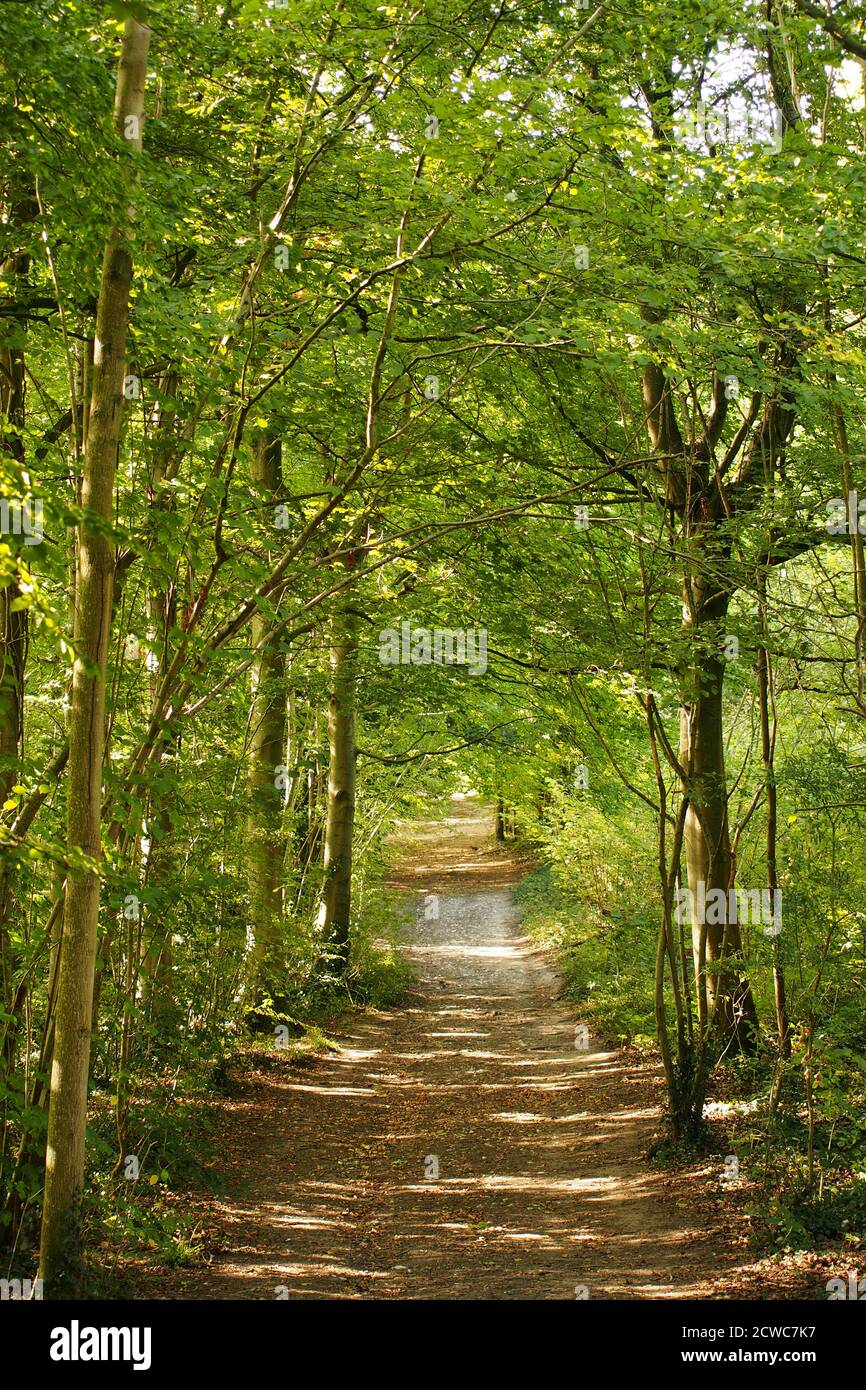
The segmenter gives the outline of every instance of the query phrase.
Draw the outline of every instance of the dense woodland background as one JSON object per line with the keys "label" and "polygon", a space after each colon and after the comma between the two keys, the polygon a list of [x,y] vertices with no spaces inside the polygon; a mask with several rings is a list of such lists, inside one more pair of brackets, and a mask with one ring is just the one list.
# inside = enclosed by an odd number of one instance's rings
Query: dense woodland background
{"label": "dense woodland background", "polygon": [[[859,1241],[864,1227],[866,674],[865,29],[855,3],[614,0],[591,7],[534,0],[428,0],[423,5],[307,0],[33,0],[1,5],[0,400],[2,411],[0,610],[2,1273],[23,1276],[40,1271],[49,1293],[83,1288],[82,1245],[143,1242],[192,1259],[182,1225],[159,1191],[194,1175],[208,1090],[249,1035],[312,1029],[335,1004],[393,1003],[407,980],[394,943],[400,914],[384,889],[393,825],[470,786],[499,806],[501,833],[527,842],[538,865],[519,889],[527,923],[558,949],[581,1014],[613,1038],[659,1053],[668,1083],[670,1140],[699,1146],[705,1100],[716,1089],[748,1099],[738,1150],[760,1158],[760,1237],[783,1248]],[[459,664],[383,659],[383,632],[485,632],[486,663]],[[684,886],[781,893],[780,923],[682,911]]]}

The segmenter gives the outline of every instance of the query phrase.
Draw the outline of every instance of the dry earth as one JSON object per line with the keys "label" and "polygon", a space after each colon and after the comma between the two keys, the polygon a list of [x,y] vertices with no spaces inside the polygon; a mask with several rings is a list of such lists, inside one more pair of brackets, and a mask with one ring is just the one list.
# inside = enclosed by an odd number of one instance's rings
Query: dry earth
{"label": "dry earth", "polygon": [[590,1041],[582,1048],[578,1020],[560,997],[560,980],[549,956],[523,935],[511,891],[522,870],[492,838],[490,818],[476,801],[453,801],[446,818],[404,829],[405,851],[394,885],[417,895],[418,909],[404,946],[418,981],[400,1009],[358,1014],[340,1026],[338,1054],[252,1065],[220,1108],[218,1144],[227,1197],[198,1199],[215,1253],[209,1263],[168,1272],[140,1266],[131,1272],[138,1297],[217,1299],[329,1298],[396,1299],[574,1299],[584,1287],[591,1298],[786,1297],[815,1295],[815,1270],[752,1260],[745,1247],[743,1207],[720,1189],[721,1157],[673,1172],[654,1168],[644,1157],[660,1122],[661,1083],[656,1068]]}

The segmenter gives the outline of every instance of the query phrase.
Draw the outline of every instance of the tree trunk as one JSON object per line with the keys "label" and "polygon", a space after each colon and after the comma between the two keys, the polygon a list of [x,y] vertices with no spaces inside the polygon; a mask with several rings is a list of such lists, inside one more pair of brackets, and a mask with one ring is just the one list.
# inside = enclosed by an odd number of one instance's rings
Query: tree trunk
{"label": "tree trunk", "polygon": [[318,926],[336,974],[342,976],[348,963],[352,878],[352,848],[355,802],[355,679],[357,648],[357,618],[346,608],[335,617],[330,659],[332,678],[329,699],[329,755],[328,788],[324,851],[324,882],[318,918]]}
{"label": "tree trunk", "polygon": [[[142,995],[150,1025],[168,1041],[177,1020],[178,1011],[174,995],[170,889],[173,860],[171,839],[173,827],[171,813],[160,797],[159,806],[152,797],[148,829],[150,841],[146,879],[150,900],[143,912],[141,968]],[[166,752],[160,755],[160,765],[164,767],[171,754]]]}
{"label": "tree trunk", "polygon": [[[27,640],[27,611],[15,603],[22,597],[16,576],[0,589],[0,805],[5,803],[19,778],[19,758],[22,724],[24,669]],[[16,346],[0,349],[0,429],[7,470],[18,479],[24,503],[23,436],[25,405],[25,365],[23,349]],[[14,1010],[13,964],[7,927],[12,901],[12,865],[5,860],[0,866],[0,973],[3,1011],[9,1016]],[[28,257],[14,254],[0,266],[0,277],[25,277]],[[14,1026],[6,1029],[6,1045],[14,1037]],[[4,536],[5,543],[16,548],[14,536]]]}
{"label": "tree trunk", "polygon": [[[67,877],[58,976],[39,1274],[50,1297],[77,1292],[80,1284],[80,1199],[84,1180],[86,1111],[100,886],[99,880],[101,788],[105,733],[105,684],[113,592],[114,548],[111,538],[114,486],[123,405],[126,341],[133,264],[123,228],[112,228],[106,240],[98,303],[92,389],[82,491],[85,515],[79,527],[68,787],[68,845],[72,860]],[[130,18],[124,24],[114,112],[118,134],[135,150],[140,150],[150,28]],[[85,855],[91,866],[78,862]]]}
{"label": "tree trunk", "polygon": [[[856,700],[861,712],[866,716],[866,542],[858,524],[850,529],[854,607],[856,622],[855,643]],[[831,424],[840,463],[842,496],[847,507],[849,497],[855,493],[855,483],[845,414],[838,402],[831,399],[829,409]],[[829,304],[825,304],[825,326],[831,331]],[[832,390],[836,383],[835,373],[827,373],[828,387]]]}
{"label": "tree trunk", "polygon": [[[251,642],[255,649],[261,643],[252,672],[252,705],[247,787],[249,802],[246,827],[246,855],[249,892],[249,918],[252,940],[248,979],[248,998],[255,1008],[268,996],[278,1008],[285,995],[285,959],[282,917],[284,844],[282,834],[283,796],[284,784],[276,773],[283,760],[286,738],[286,659],[278,637],[270,636],[271,618],[258,612],[252,620]],[[280,442],[266,436],[257,441],[252,464],[252,482],[266,509],[271,510],[281,487]]]}
{"label": "tree trunk", "polygon": [[[691,919],[698,1014],[702,1033],[715,1022],[722,1037],[742,1051],[753,1050],[758,1018],[747,979],[740,978],[737,965],[742,949],[739,924],[728,910],[733,861],[729,826],[723,719],[724,658],[714,650],[721,642],[720,626],[727,613],[730,596],[718,593],[706,599],[694,583],[687,594],[685,629],[696,653],[690,664],[681,703],[679,760],[688,775],[690,802],[685,821],[684,846],[691,901]],[[717,912],[700,912],[701,904],[715,901],[709,896],[719,889],[725,901],[716,921]]]}
{"label": "tree trunk", "polygon": [[[769,630],[767,613],[766,576],[763,571],[759,577],[759,614],[761,630],[761,642],[757,655],[757,665],[762,752],[765,780],[767,804],[766,844],[767,852],[767,882],[772,901],[775,905],[779,885],[777,851],[778,808],[774,758],[776,737],[776,722],[772,664],[767,644]],[[780,940],[776,934],[773,939],[773,964],[774,998],[780,1057],[788,1059],[791,1050],[785,979]]]}
{"label": "tree trunk", "polygon": [[[150,791],[148,821],[150,842],[146,878],[150,901],[143,912],[141,974],[142,993],[151,1025],[169,1041],[179,1016],[174,994],[171,919],[171,885],[174,856],[172,840],[173,823],[164,779],[159,772],[172,771],[179,758],[179,736],[170,729],[163,729],[154,753],[153,774],[158,786]],[[178,374],[170,368],[162,378],[160,397],[153,413],[154,446],[149,483],[152,533],[150,542],[154,548],[159,544],[160,520],[173,509],[173,498],[166,482],[174,476],[172,452],[178,385]],[[151,719],[158,716],[159,692],[171,658],[170,636],[176,625],[176,585],[163,578],[151,584],[148,596],[148,627],[145,658],[149,675]]]}
{"label": "tree trunk", "polygon": [[[20,756],[23,726],[24,682],[28,627],[26,607],[17,606],[21,598],[16,557],[11,553],[3,564],[13,570],[0,590],[0,805],[5,804],[20,776]],[[5,1136],[9,1101],[7,1078],[14,1071],[21,1044],[19,1033],[26,1014],[27,983],[18,979],[18,967],[9,929],[14,905],[15,859],[4,856],[0,863],[0,1008],[5,1016],[0,1027],[2,1046],[0,1050],[0,1120]],[[23,506],[28,490],[24,470],[24,442],[26,376],[24,350],[20,343],[0,347],[0,434],[5,482],[14,478],[19,501]],[[29,257],[23,250],[10,254],[0,265],[0,278],[14,285],[12,299],[17,292],[16,282],[25,285],[29,267]],[[7,231],[12,233],[33,217],[35,207],[31,191],[10,199]],[[21,1210],[21,1200],[11,1188],[2,1198],[11,1223],[0,1227],[0,1243],[7,1245],[16,1241]],[[7,532],[2,538],[14,553],[20,543]]]}

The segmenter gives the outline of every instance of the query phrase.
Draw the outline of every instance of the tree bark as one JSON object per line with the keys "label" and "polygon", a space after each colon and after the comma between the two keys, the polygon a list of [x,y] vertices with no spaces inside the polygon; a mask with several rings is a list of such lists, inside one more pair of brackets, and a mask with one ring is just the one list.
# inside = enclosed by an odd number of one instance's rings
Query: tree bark
{"label": "tree bark", "polygon": [[[271,635],[272,621],[267,615],[258,612],[252,620],[251,641],[260,650],[252,670],[252,704],[247,786],[246,858],[252,943],[248,967],[248,999],[255,1008],[268,996],[278,1008],[285,995],[285,960],[283,926],[283,868],[285,844],[282,834],[283,788],[277,779],[277,768],[282,764],[286,741],[286,659],[279,636]],[[266,435],[256,441],[252,465],[252,479],[255,491],[265,508],[271,510],[281,488],[280,442]]]}
{"label": "tree bark", "polygon": [[[729,822],[723,721],[724,657],[713,650],[721,643],[721,624],[727,613],[730,597],[724,592],[706,596],[699,581],[693,580],[687,589],[685,629],[696,655],[690,663],[681,702],[679,761],[688,773],[689,806],[685,820],[684,847],[691,901],[692,936],[699,1023],[703,1034],[714,1019],[723,1037],[743,1051],[753,1050],[758,1022],[749,982],[740,976],[737,964],[742,952],[740,926],[728,909],[729,891],[733,886],[733,861]],[[723,892],[725,905],[717,921],[707,921],[699,906],[716,890]]]}
{"label": "tree bark", "polygon": [[[776,738],[776,721],[772,663],[767,643],[769,631],[767,609],[766,576],[763,570],[759,577],[759,614],[761,630],[761,641],[757,655],[757,665],[762,752],[767,802],[766,842],[767,881],[772,903],[776,902],[775,894],[779,889],[777,845],[778,808],[774,758]],[[773,940],[773,964],[774,998],[780,1057],[788,1059],[791,1052],[790,1034],[785,979],[780,942],[777,935]]]}
{"label": "tree bark", "polygon": [[[127,227],[113,227],[107,236],[98,300],[92,390],[82,486],[83,519],[79,527],[68,784],[67,838],[71,861],[66,884],[63,927],[59,956],[39,1274],[50,1298],[77,1292],[81,1284],[80,1203],[85,1168],[85,1130],[100,886],[99,874],[101,789],[105,734],[105,687],[114,580],[114,548],[111,535],[115,475],[121,425],[132,264]],[[124,143],[140,151],[150,29],[130,17],[124,24],[114,110],[116,128]]]}
{"label": "tree bark", "polygon": [[355,802],[355,683],[357,648],[357,618],[347,607],[335,617],[330,659],[332,677],[329,698],[329,757],[327,810],[324,847],[324,883],[318,918],[318,927],[330,957],[330,963],[336,975],[343,975],[348,964],[352,879],[352,848]]}
{"label": "tree bark", "polygon": [[[24,681],[28,634],[27,608],[22,606],[17,557],[10,554],[6,562],[13,571],[0,590],[0,805],[5,804],[20,776],[20,759],[23,731]],[[21,1045],[20,1029],[26,1015],[27,983],[20,981],[9,926],[13,913],[16,864],[12,855],[0,859],[0,1008],[5,1016],[0,1027],[0,1090],[0,1119],[5,1137],[10,1093],[6,1083],[15,1068]],[[0,443],[5,481],[14,478],[19,502],[23,505],[28,488],[24,467],[24,443],[26,381],[24,348],[20,341],[0,347]],[[33,218],[35,207],[32,192],[19,190],[8,210],[8,230],[13,232]],[[8,255],[0,267],[0,278],[13,284],[26,284],[30,259],[25,250],[17,250]],[[14,1244],[22,1207],[20,1197],[10,1188],[2,1199],[10,1220],[8,1225],[0,1225],[0,1244]],[[13,551],[17,548],[15,536],[7,534],[2,539]]]}
{"label": "tree bark", "polygon": [[[25,657],[27,644],[27,610],[15,604],[22,597],[16,574],[0,591],[0,805],[5,803],[18,779],[22,725]],[[0,437],[7,471],[15,477],[22,494],[19,499],[23,504],[25,491],[23,433],[25,418],[25,360],[22,346],[4,346],[0,351]],[[6,1015],[14,1011],[13,965],[7,926],[12,903],[12,865],[5,861],[0,865],[0,978],[2,982],[2,1004]],[[0,266],[0,279],[25,279],[30,258],[22,252],[10,255]],[[10,215],[13,225],[32,218],[32,198],[19,198],[13,204]],[[5,1030],[4,1048],[11,1044],[15,1030],[11,1027]],[[15,547],[15,538],[9,535],[5,542]]]}
{"label": "tree bark", "polygon": [[[162,1037],[170,1039],[179,1015],[174,997],[171,919],[171,883],[174,858],[172,840],[173,823],[166,790],[158,784],[150,792],[148,821],[150,842],[146,878],[150,901],[143,912],[142,931],[141,985],[150,1023]],[[159,400],[153,412],[154,442],[149,484],[151,533],[150,543],[154,548],[159,544],[160,520],[173,509],[173,499],[167,481],[173,477],[173,428],[177,403],[178,375],[169,367],[162,380]],[[158,717],[159,693],[171,657],[170,635],[176,624],[176,584],[162,577],[151,584],[148,595],[147,661],[150,680],[150,719]],[[179,735],[165,728],[154,751],[154,779],[162,771],[171,771],[179,758]]]}

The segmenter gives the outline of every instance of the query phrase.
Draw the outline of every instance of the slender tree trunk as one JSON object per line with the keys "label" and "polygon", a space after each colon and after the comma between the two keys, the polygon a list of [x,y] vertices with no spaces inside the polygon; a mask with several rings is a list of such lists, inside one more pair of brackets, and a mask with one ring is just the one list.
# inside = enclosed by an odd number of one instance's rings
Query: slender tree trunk
{"label": "slender tree trunk", "polygon": [[[283,924],[284,842],[282,832],[284,783],[277,774],[286,746],[286,659],[279,636],[271,636],[272,620],[260,612],[252,619],[251,642],[260,649],[252,671],[252,705],[247,787],[249,801],[246,828],[246,853],[252,945],[249,962],[248,997],[254,1008],[267,996],[278,1006],[285,995],[285,962]],[[266,435],[256,442],[252,466],[252,483],[264,506],[271,511],[281,488],[280,442]]]}
{"label": "slender tree trunk", "polygon": [[[759,614],[761,630],[761,642],[757,656],[762,753],[767,801],[766,854],[767,882],[772,904],[776,902],[775,894],[779,889],[777,858],[777,792],[774,761],[776,728],[772,665],[767,645],[768,627],[765,573],[759,576]],[[776,935],[773,940],[773,970],[775,1011],[780,1057],[789,1058],[791,1050],[784,970],[782,962],[780,940]]]}
{"label": "slender tree trunk", "polygon": [[[857,525],[851,529],[852,575],[856,627],[854,647],[857,690],[856,699],[861,712],[866,716],[866,540]],[[856,491],[845,413],[837,401],[830,398],[829,413],[835,444],[839,456],[842,497],[847,508],[849,496]],[[828,332],[833,331],[829,301],[826,297],[824,319]],[[836,384],[835,373],[827,372],[827,383],[831,394]]]}
{"label": "slender tree trunk", "polygon": [[[696,655],[690,666],[681,709],[679,759],[688,774],[690,803],[685,822],[684,847],[692,909],[692,934],[699,1021],[702,1033],[715,1021],[726,1042],[746,1051],[753,1050],[758,1021],[750,987],[738,970],[742,947],[739,923],[728,910],[733,864],[729,824],[723,717],[724,658],[714,650],[720,643],[720,626],[727,613],[729,597],[720,593],[706,600],[694,582],[688,592],[686,630]],[[701,904],[709,902],[714,908],[701,913]],[[724,904],[719,911],[719,892],[724,895]]]}
{"label": "slender tree trunk", "polygon": [[[126,340],[133,265],[124,228],[112,228],[106,242],[98,303],[92,390],[81,500],[86,513],[79,530],[68,784],[68,847],[74,859],[67,876],[58,973],[39,1275],[50,1297],[77,1291],[80,1284],[80,1201],[85,1169],[85,1135],[92,1006],[100,888],[99,880],[101,787],[105,734],[105,687],[114,580],[114,547],[110,536],[117,457],[122,417]],[[126,144],[140,151],[150,28],[130,18],[124,24],[114,112],[117,131]],[[75,862],[82,855],[92,862],[90,868]]]}
{"label": "slender tree trunk", "polygon": [[332,677],[329,699],[329,758],[327,811],[324,847],[324,882],[317,925],[331,956],[335,972],[342,975],[348,963],[352,880],[352,848],[355,802],[355,684],[357,645],[357,617],[345,607],[335,618],[330,658]]}
{"label": "slender tree trunk", "polygon": [[[659,879],[662,893],[663,914],[657,938],[654,983],[654,1007],[657,1035],[662,1056],[668,1094],[671,1127],[674,1138],[679,1139],[694,1127],[700,1116],[692,1111],[688,1085],[692,1059],[691,1038],[687,1036],[683,988],[681,984],[674,930],[673,902],[687,809],[683,801],[677,816],[670,865],[667,848],[667,792],[655,732],[656,707],[653,697],[648,697],[645,707],[659,802],[657,842]],[[674,1058],[667,1028],[665,989],[665,967],[667,961],[676,1017],[676,1054]]]}
{"label": "slender tree trunk", "polygon": [[[178,1017],[174,994],[170,888],[173,867],[172,820],[165,778],[150,792],[148,824],[150,841],[146,877],[149,901],[143,913],[141,975],[142,992],[151,1025],[164,1037],[170,1038]],[[153,414],[154,442],[149,488],[152,532],[150,542],[154,548],[159,544],[161,518],[173,508],[173,497],[165,482],[173,476],[172,445],[178,386],[178,373],[169,368],[161,383],[160,397]],[[148,597],[147,667],[150,679],[150,718],[158,714],[158,694],[171,658],[169,635],[176,625],[176,588],[173,582],[163,579],[151,585]],[[170,730],[164,730],[154,753],[154,776],[172,769],[179,756],[179,736]]]}
{"label": "slender tree trunk", "polygon": [[[291,828],[290,840],[292,861],[296,871],[293,877],[292,901],[294,911],[311,898],[307,888],[308,871],[320,860],[322,835],[321,797],[320,788],[322,779],[318,748],[318,713],[305,692],[293,687],[287,703],[287,765],[295,769],[286,806],[288,816],[287,823]],[[289,900],[284,889],[284,907]]]}
{"label": "slender tree trunk", "polygon": [[[19,759],[22,729],[25,657],[27,642],[27,611],[16,604],[22,594],[15,579],[0,588],[0,804],[5,803],[19,777]],[[23,453],[21,437],[24,421],[24,356],[18,349],[3,349],[0,362],[0,422],[2,426],[4,452],[19,473]],[[2,1002],[5,1013],[12,1014],[14,1007],[13,965],[7,927],[12,904],[12,867],[5,860],[0,866],[0,965],[3,989]],[[14,1029],[7,1029],[7,1039],[11,1037]],[[14,544],[14,537],[8,537],[5,542]]]}
{"label": "slender tree trunk", "polygon": [[[0,805],[5,803],[18,779],[23,730],[24,678],[28,631],[26,607],[20,606],[21,592],[15,571],[0,589]],[[27,984],[16,979],[16,962],[9,927],[14,905],[14,859],[0,859],[0,1007],[5,1015],[0,1030],[2,1049],[0,1056],[0,1118],[3,1134],[0,1145],[6,1145],[8,1092],[6,1077],[14,1071],[20,1046],[19,1031],[26,1010]],[[20,501],[23,505],[27,488],[24,474],[25,360],[22,346],[5,346],[0,349],[0,441],[7,478],[15,477]],[[0,266],[0,278],[15,285],[25,283],[30,263],[26,252],[10,254]],[[21,1209],[21,1201],[11,1188],[4,1198],[10,1222],[0,1228],[0,1243],[11,1243],[16,1239]],[[10,231],[31,220],[35,209],[31,193],[13,199],[9,214]],[[14,551],[20,543],[8,530],[1,539]],[[5,521],[14,524],[15,517],[11,510]],[[17,565],[11,555],[5,563]]]}
{"label": "slender tree trunk", "polygon": [[[169,897],[173,859],[171,839],[172,833],[172,816],[164,800],[160,797],[160,805],[151,802],[151,814],[148,826],[150,842],[147,867],[148,907],[144,910],[142,930],[141,986],[150,1024],[162,1035],[169,1036],[177,1020],[177,1008],[174,994],[171,919],[171,905]],[[168,751],[160,755],[160,765],[165,767],[171,756]]]}

